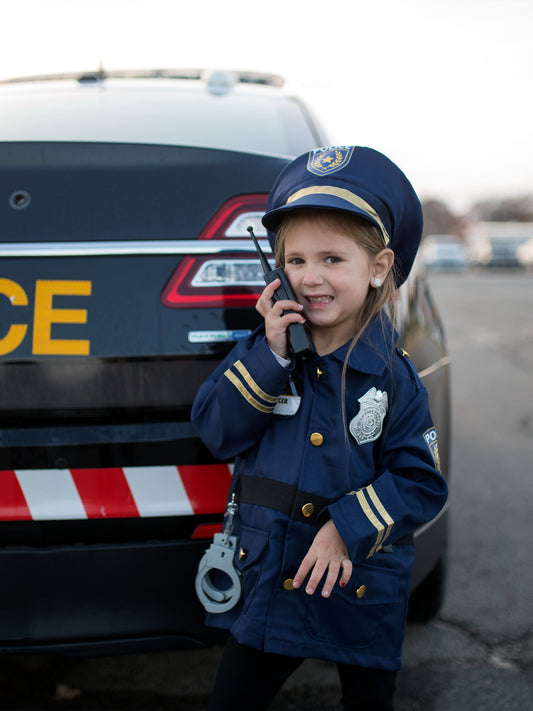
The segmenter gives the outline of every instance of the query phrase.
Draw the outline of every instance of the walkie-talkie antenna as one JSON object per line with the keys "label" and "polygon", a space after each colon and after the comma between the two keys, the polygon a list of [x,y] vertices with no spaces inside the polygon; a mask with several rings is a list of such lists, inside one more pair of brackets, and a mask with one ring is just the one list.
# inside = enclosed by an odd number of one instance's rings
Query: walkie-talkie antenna
{"label": "walkie-talkie antenna", "polygon": [[256,237],[252,226],[248,226],[247,230],[250,234],[254,242],[261,264],[263,271],[265,274],[271,271],[271,267],[265,255],[260,246]]}

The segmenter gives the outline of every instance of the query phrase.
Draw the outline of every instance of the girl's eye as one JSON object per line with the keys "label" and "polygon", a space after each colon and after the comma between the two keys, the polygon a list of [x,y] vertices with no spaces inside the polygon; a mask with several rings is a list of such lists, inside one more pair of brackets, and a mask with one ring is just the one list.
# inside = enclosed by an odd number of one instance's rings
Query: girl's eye
{"label": "girl's eye", "polygon": [[286,263],[289,264],[298,265],[303,263],[303,259],[295,257],[293,258],[288,259]]}
{"label": "girl's eye", "polygon": [[338,262],[342,261],[341,258],[331,255],[327,257],[325,261],[330,264],[338,263]]}

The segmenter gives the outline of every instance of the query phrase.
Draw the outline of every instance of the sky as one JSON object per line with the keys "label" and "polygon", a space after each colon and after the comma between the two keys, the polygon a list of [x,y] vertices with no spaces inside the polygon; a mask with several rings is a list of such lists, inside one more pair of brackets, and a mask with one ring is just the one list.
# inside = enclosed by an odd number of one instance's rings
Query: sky
{"label": "sky", "polygon": [[286,79],[288,87],[309,103],[326,128],[332,145],[363,144],[384,152],[404,170],[422,199],[441,199],[457,212],[465,211],[478,200],[507,198],[533,193],[533,0],[248,0],[0,0],[0,79],[32,74],[97,69],[101,62],[106,69],[202,67],[276,72]]}

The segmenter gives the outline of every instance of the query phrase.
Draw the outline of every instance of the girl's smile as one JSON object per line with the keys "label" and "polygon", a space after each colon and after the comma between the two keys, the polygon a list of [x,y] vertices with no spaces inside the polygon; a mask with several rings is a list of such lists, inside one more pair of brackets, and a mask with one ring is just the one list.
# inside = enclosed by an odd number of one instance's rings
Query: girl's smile
{"label": "girl's smile", "polygon": [[308,296],[310,297],[306,297],[306,301],[311,305],[317,305],[325,303],[331,303],[332,299],[334,298],[329,296],[319,297],[314,297]]}

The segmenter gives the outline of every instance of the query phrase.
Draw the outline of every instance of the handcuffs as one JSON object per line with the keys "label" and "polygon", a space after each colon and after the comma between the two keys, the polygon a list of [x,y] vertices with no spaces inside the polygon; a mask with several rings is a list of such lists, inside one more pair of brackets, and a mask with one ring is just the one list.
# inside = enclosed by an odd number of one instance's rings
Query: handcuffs
{"label": "handcuffs", "polygon": [[[221,613],[232,609],[239,602],[242,592],[242,585],[240,573],[234,566],[234,557],[239,545],[239,537],[231,535],[234,517],[239,505],[235,501],[235,496],[233,492],[231,500],[227,505],[224,517],[225,521],[222,533],[215,534],[212,542],[200,561],[195,581],[195,587],[198,598],[207,612],[212,613]],[[218,588],[212,574],[220,571],[230,578],[231,584],[228,588]]]}

